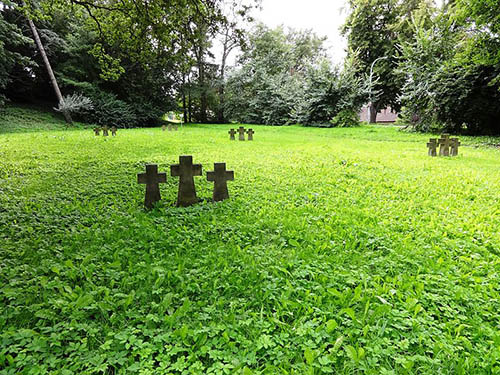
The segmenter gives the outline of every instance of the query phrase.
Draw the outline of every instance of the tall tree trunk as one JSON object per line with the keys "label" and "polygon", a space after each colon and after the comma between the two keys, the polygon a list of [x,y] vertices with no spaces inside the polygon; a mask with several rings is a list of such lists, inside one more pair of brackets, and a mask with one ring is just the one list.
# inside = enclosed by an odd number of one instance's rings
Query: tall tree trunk
{"label": "tall tree trunk", "polygon": [[182,93],[183,112],[183,121],[184,123],[188,123],[188,115],[186,105],[187,107],[186,99],[186,95],[184,89]]}
{"label": "tall tree trunk", "polygon": [[200,119],[202,123],[207,123],[207,112],[208,102],[206,89],[205,84],[205,77],[204,56],[204,52],[200,46],[200,50],[199,54],[200,58],[198,62],[199,79],[200,97]]}
{"label": "tall tree trunk", "polygon": [[188,122],[191,123],[192,123],[192,105],[191,90],[191,86],[189,81],[188,98]]}
{"label": "tall tree trunk", "polygon": [[370,102],[369,110],[369,114],[370,118],[369,123],[376,123],[377,111],[375,104],[371,103]]}
{"label": "tall tree trunk", "polygon": [[[46,68],[53,87],[57,97],[60,107],[63,107],[64,101],[55,76],[53,71],[40,38],[37,30],[32,20],[28,18],[29,25],[33,34],[35,42],[38,48],[44,62]],[[65,119],[68,124],[72,124],[72,119],[69,113],[64,109],[62,112]]]}
{"label": "tall tree trunk", "polygon": [[187,107],[185,106],[187,105],[186,100],[186,85],[185,83],[186,81],[184,73],[182,76],[182,97],[183,115],[183,121],[184,123],[188,123]]}
{"label": "tall tree trunk", "polygon": [[218,90],[219,98],[219,105],[217,119],[219,123],[225,123],[224,109],[225,99],[225,81],[224,83],[225,76],[225,72],[226,62],[230,49],[228,48],[229,38],[229,29],[226,28],[224,36],[223,49],[221,65],[220,70],[220,85]]}
{"label": "tall tree trunk", "polygon": [[222,124],[227,122],[226,121],[224,114],[225,97],[223,96],[225,95],[224,90],[224,84],[222,81],[218,91],[219,97],[219,103],[218,114],[217,118],[218,122]]}

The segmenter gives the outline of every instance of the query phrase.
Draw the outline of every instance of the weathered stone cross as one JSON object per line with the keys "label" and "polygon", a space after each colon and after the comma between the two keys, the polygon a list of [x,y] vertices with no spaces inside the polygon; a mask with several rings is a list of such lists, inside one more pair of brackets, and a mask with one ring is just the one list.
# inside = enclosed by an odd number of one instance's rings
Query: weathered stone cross
{"label": "weathered stone cross", "polygon": [[451,156],[458,156],[458,149],[461,144],[458,138],[452,138],[451,141]]}
{"label": "weathered stone cross", "polygon": [[108,130],[109,129],[108,126],[105,126],[102,128],[103,132],[103,136],[107,136],[109,135]]}
{"label": "weathered stone cross", "polygon": [[252,130],[254,129],[248,129],[247,131],[248,137],[248,141],[253,141],[253,134],[256,133]]}
{"label": "weathered stone cross", "polygon": [[244,127],[239,127],[238,130],[239,136],[239,140],[241,141],[245,141],[245,131]]}
{"label": "weathered stone cross", "polygon": [[101,128],[97,127],[93,129],[95,134],[95,136],[99,136],[100,134]]}
{"label": "weathered stone cross", "polygon": [[111,129],[112,136],[116,136],[117,130],[116,126],[112,126]]}
{"label": "weathered stone cross", "polygon": [[227,181],[234,181],[234,171],[226,171],[226,163],[214,163],[214,171],[207,172],[207,181],[214,182],[213,201],[221,201],[229,198],[229,195],[227,185]]}
{"label": "weathered stone cross", "polygon": [[435,138],[431,138],[427,144],[428,149],[429,147],[428,154],[430,156],[437,156],[437,139]]}
{"label": "weathered stone cross", "polygon": [[449,156],[449,152],[451,143],[450,136],[449,134],[443,134],[439,140],[438,142],[440,146],[439,155],[440,156]]}
{"label": "weathered stone cross", "polygon": [[158,173],[158,166],[155,164],[146,164],[146,173],[138,174],[138,183],[142,184],[146,184],[145,200],[144,204],[147,209],[151,209],[154,205],[157,202],[161,199],[159,187],[159,183],[166,183],[167,179],[166,173]]}
{"label": "weathered stone cross", "polygon": [[235,140],[235,136],[236,132],[235,129],[229,129],[231,130],[227,133],[230,135],[230,140]]}
{"label": "weathered stone cross", "polygon": [[192,205],[198,202],[194,182],[194,176],[202,176],[202,164],[193,164],[192,156],[179,156],[179,164],[171,165],[171,176],[176,177],[180,177],[178,191],[177,206],[181,206],[184,207]]}

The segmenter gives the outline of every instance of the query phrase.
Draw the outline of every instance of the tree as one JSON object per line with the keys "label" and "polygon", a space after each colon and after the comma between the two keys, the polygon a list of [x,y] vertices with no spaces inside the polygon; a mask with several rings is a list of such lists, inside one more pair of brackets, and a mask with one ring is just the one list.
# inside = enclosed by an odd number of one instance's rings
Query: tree
{"label": "tree", "polygon": [[222,48],[220,63],[218,88],[219,104],[217,112],[217,122],[222,123],[227,122],[224,114],[225,104],[225,88],[226,80],[227,60],[230,54],[237,48],[245,47],[247,40],[244,28],[245,23],[249,23],[253,22],[253,17],[249,14],[253,8],[260,6],[260,0],[247,2],[241,0],[225,2],[225,6],[223,13],[225,16],[225,20],[220,27],[217,33],[217,38]]}
{"label": "tree", "polygon": [[321,62],[319,66],[313,69],[309,69],[307,75],[304,86],[304,95],[297,109],[297,121],[302,124],[307,125],[329,127],[338,125],[347,126],[347,124],[335,124],[332,120],[338,115],[343,113],[343,117],[355,118],[354,123],[359,122],[359,112],[369,93],[369,89],[362,78],[356,75],[356,66],[357,59],[355,57],[346,59],[342,70],[338,67],[332,67],[330,62],[326,59]]}
{"label": "tree", "polygon": [[227,83],[226,109],[229,117],[238,121],[265,124],[283,125],[297,121],[296,112],[300,102],[303,98],[303,89],[309,68],[318,66],[325,56],[323,44],[325,38],[320,38],[310,31],[300,31],[290,30],[286,33],[282,27],[272,30],[261,24],[256,26],[249,36],[248,48],[244,50],[239,59],[240,67],[230,73]]}
{"label": "tree", "polygon": [[420,4],[427,0],[413,0],[409,1],[395,0],[349,0],[350,12],[343,27],[343,33],[347,36],[349,53],[357,56],[360,62],[358,66],[360,76],[369,77],[371,68],[376,79],[372,91],[378,93],[371,104],[370,123],[376,122],[376,113],[389,106],[396,111],[400,109],[399,96],[403,82],[401,76],[397,74],[397,43],[407,35],[406,21],[414,10],[418,8]]}
{"label": "tree", "polygon": [[447,13],[443,13],[432,7],[422,8],[413,14],[409,28],[413,35],[399,45],[399,56],[398,71],[405,78],[400,98],[403,107],[401,113],[402,118],[419,130],[429,131],[437,126],[436,99],[434,88],[437,84],[436,77],[454,55],[455,46],[461,38],[460,31],[452,19]]}
{"label": "tree", "polygon": [[[92,111],[76,115],[81,119],[107,120],[116,123],[120,120],[115,117],[119,111],[110,110],[115,107],[131,115],[123,122],[127,125],[148,125],[156,122],[165,111],[177,109],[175,98],[184,78],[197,61],[190,52],[196,48],[198,39],[188,38],[188,30],[195,25],[201,25],[211,34],[223,20],[220,10],[220,0],[195,0],[187,2],[179,0],[169,2],[157,1],[148,2],[122,1],[115,3],[89,0],[42,0],[38,3],[27,2],[22,10],[37,24],[40,43],[45,50],[46,57],[62,90],[72,94],[80,93],[92,99],[94,106]],[[41,78],[47,76],[35,66],[30,72],[19,70],[21,77],[16,83],[29,84],[24,92],[20,93],[17,85],[8,89],[9,95],[18,94],[18,98],[32,96],[36,101],[39,92],[46,91],[45,83]],[[34,56],[32,50],[26,49],[22,52],[27,56]],[[205,68],[203,63],[198,65],[202,72]]]}
{"label": "tree", "polygon": [[70,113],[65,109],[64,103],[64,99],[62,95],[58,84],[50,63],[39,35],[35,25],[33,21],[28,17],[28,22],[31,30],[33,34],[34,40],[37,46],[45,66],[48,74],[55,93],[58,99],[59,108],[62,108],[62,112],[65,119],[68,124],[72,124],[72,119]]}
{"label": "tree", "polygon": [[33,61],[28,57],[23,55],[17,51],[18,47],[28,45],[32,41],[23,35],[21,29],[14,23],[10,22],[4,17],[4,13],[12,13],[12,8],[8,8],[4,6],[4,8],[0,9],[0,107],[5,103],[6,96],[2,93],[6,88],[7,86],[12,80],[12,72],[15,66],[27,67],[32,65]]}
{"label": "tree", "polygon": [[465,0],[456,2],[454,6],[445,6],[440,10],[436,9],[426,12],[422,9],[414,14],[412,26],[413,37],[402,43],[399,70],[407,78],[402,90],[401,100],[404,106],[403,113],[406,118],[418,130],[426,131],[431,130],[473,134],[500,134],[500,106],[500,63],[498,30],[500,30],[500,9],[491,2],[480,0]]}

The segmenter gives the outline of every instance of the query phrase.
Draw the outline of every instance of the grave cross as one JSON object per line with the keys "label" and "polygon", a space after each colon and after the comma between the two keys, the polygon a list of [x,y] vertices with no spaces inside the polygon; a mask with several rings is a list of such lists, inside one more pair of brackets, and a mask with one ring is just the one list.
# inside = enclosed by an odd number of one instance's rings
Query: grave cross
{"label": "grave cross", "polygon": [[245,141],[245,131],[244,127],[239,127],[238,130],[239,136],[239,140],[241,141]]}
{"label": "grave cross", "polygon": [[171,176],[176,177],[180,177],[179,182],[177,205],[178,206],[186,207],[194,204],[198,202],[194,182],[194,176],[202,176],[202,164],[193,164],[192,156],[179,156],[179,164],[171,165],[170,169],[171,171]]}
{"label": "grave cross", "polygon": [[440,144],[439,156],[449,156],[449,151],[451,142],[449,134],[444,134],[440,137],[442,138],[438,140],[439,146]]}
{"label": "grave cross", "polygon": [[147,209],[151,209],[154,205],[157,202],[161,199],[159,187],[159,183],[166,183],[167,179],[166,173],[158,173],[158,166],[155,164],[146,164],[146,173],[142,173],[137,175],[139,184],[146,184],[145,200],[144,204]]}
{"label": "grave cross", "polygon": [[451,156],[458,156],[458,149],[461,144],[458,138],[452,138],[451,141]]}
{"label": "grave cross", "polygon": [[254,129],[248,129],[247,131],[248,137],[248,141],[253,141],[253,134],[256,133],[252,130]]}
{"label": "grave cross", "polygon": [[230,140],[235,140],[235,136],[236,132],[235,129],[229,129],[231,130],[227,133],[230,135]]}
{"label": "grave cross", "polygon": [[93,129],[95,134],[95,136],[99,136],[100,134],[101,128],[96,127],[96,128]]}
{"label": "grave cross", "polygon": [[116,136],[117,131],[117,127],[116,126],[112,126],[111,129],[112,136]]}
{"label": "grave cross", "polygon": [[108,126],[105,126],[102,128],[103,132],[103,136],[107,136],[109,135],[108,130],[109,129]]}
{"label": "grave cross", "polygon": [[227,185],[227,181],[234,181],[234,171],[226,171],[226,163],[214,163],[214,171],[210,172],[207,172],[207,181],[214,182],[213,199],[214,202],[224,200],[229,198],[229,195]]}
{"label": "grave cross", "polygon": [[427,144],[428,149],[428,155],[431,156],[437,156],[437,150],[436,152],[437,146],[437,139],[435,138],[431,138]]}

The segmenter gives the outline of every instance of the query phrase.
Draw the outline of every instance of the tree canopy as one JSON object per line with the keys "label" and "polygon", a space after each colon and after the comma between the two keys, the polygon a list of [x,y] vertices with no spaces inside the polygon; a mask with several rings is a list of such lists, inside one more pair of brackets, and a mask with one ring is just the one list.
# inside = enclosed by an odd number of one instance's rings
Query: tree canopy
{"label": "tree canopy", "polygon": [[[236,121],[278,125],[296,123],[318,126],[332,126],[357,123],[357,113],[363,104],[372,103],[372,121],[376,112],[389,106],[400,113],[400,120],[422,131],[439,130],[477,134],[500,134],[500,8],[497,0],[447,0],[441,8],[431,0],[349,0],[350,11],[342,30],[348,41],[347,59],[337,67],[329,60],[323,38],[309,30],[275,29],[252,23],[252,10],[260,4],[259,0],[185,0],[161,1],[29,0],[5,3],[0,12],[0,104],[6,101],[40,103],[53,107],[57,100],[51,92],[49,80],[39,52],[34,46],[27,20],[33,20],[39,30],[40,38],[63,94],[71,97],[73,105],[81,97],[82,103],[72,106],[77,120],[93,123],[121,126],[147,126],[157,124],[164,113],[172,110],[183,112],[186,122]],[[228,55],[240,50],[235,66],[228,66]],[[221,43],[220,56],[215,56],[213,47],[216,42]]]}

